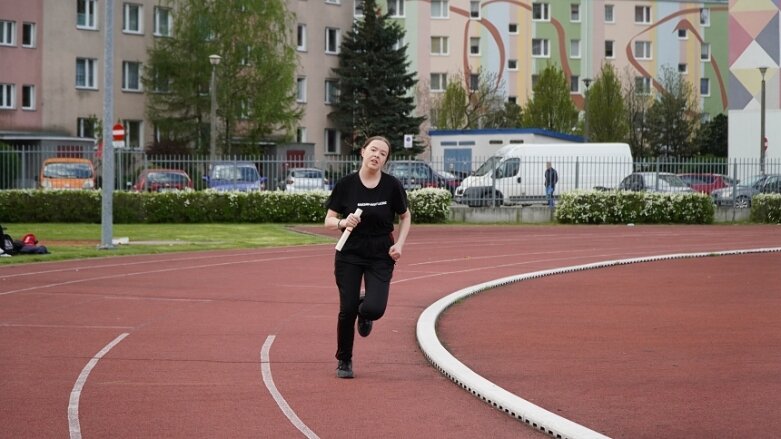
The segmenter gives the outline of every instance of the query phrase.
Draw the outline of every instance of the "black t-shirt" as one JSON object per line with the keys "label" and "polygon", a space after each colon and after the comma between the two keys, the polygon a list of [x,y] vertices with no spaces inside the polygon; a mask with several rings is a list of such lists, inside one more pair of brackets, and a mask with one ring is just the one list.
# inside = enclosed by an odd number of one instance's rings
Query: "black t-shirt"
{"label": "black t-shirt", "polygon": [[400,181],[391,175],[382,172],[378,185],[374,188],[366,188],[361,181],[358,172],[346,176],[337,182],[326,204],[327,208],[340,214],[343,219],[358,208],[362,208],[361,222],[352,232],[342,251],[347,252],[359,251],[360,241],[372,240],[376,238],[384,242],[393,242],[388,240],[393,232],[395,216],[404,213],[408,208],[406,193]]}

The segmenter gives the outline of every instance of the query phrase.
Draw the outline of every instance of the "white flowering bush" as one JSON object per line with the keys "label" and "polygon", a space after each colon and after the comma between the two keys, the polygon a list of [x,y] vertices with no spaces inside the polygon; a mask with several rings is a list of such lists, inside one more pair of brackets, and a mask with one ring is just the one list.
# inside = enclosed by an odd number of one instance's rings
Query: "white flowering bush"
{"label": "white flowering bush", "polygon": [[412,214],[412,221],[415,223],[438,223],[445,222],[449,217],[452,196],[448,190],[436,188],[424,188],[408,192],[408,199],[409,209]]}
{"label": "white flowering bush", "polygon": [[780,224],[781,222],[781,194],[757,194],[752,199],[752,201],[750,217],[752,221],[757,222]]}
{"label": "white flowering bush", "polygon": [[556,211],[556,219],[561,223],[584,224],[660,223],[705,224],[713,222],[715,208],[709,196],[700,193],[674,194],[622,191],[576,191],[563,194],[559,199]]}

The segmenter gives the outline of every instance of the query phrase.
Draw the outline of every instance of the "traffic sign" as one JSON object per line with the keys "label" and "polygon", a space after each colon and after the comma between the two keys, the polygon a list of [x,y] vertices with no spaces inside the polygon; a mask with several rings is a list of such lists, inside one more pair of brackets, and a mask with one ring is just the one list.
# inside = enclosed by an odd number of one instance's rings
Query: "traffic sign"
{"label": "traffic sign", "polygon": [[413,148],[414,138],[415,137],[411,134],[405,134],[404,137],[404,148],[409,149]]}
{"label": "traffic sign", "polygon": [[125,130],[123,124],[118,123],[113,126],[112,130],[113,140],[113,148],[125,148]]}

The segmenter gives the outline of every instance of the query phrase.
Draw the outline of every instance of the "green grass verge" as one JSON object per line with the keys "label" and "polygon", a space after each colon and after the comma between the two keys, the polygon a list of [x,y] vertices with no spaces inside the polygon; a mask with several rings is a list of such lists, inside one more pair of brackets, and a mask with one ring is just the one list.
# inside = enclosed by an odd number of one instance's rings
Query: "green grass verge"
{"label": "green grass verge", "polygon": [[254,248],[329,243],[335,242],[336,235],[332,238],[295,232],[288,225],[274,224],[114,224],[112,234],[114,239],[128,237],[130,245],[118,245],[111,249],[97,248],[101,245],[102,228],[101,224],[61,223],[10,223],[2,226],[13,239],[21,239],[26,233],[34,233],[40,244],[46,246],[50,253],[45,255],[19,255],[9,258],[0,258],[0,265],[84,258],[146,254],[238,248]]}

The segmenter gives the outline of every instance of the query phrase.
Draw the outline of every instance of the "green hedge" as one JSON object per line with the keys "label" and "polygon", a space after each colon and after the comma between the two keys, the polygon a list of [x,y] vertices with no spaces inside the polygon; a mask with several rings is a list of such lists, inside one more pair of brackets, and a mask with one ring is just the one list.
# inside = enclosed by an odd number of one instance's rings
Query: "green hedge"
{"label": "green hedge", "polygon": [[682,194],[669,194],[623,191],[576,191],[561,195],[557,204],[556,218],[560,223],[583,224],[670,223],[685,224],[708,224],[714,221],[715,206],[708,195],[698,193]]}
{"label": "green hedge", "polygon": [[[126,192],[115,192],[112,198],[114,223],[296,223],[322,223],[326,212],[325,203],[330,192],[318,191],[293,193],[276,191],[245,193],[229,192],[199,191],[195,192],[144,193]],[[0,192],[0,223],[29,222],[70,222],[97,223],[101,222],[102,198],[100,191],[73,191],[7,190]],[[450,202],[449,191],[438,189],[422,189],[410,192],[408,198],[414,222],[431,223],[443,222],[447,219]]]}
{"label": "green hedge", "polygon": [[752,208],[750,217],[753,222],[769,223],[773,223],[777,224],[781,223],[781,194],[757,194],[752,199]]}

